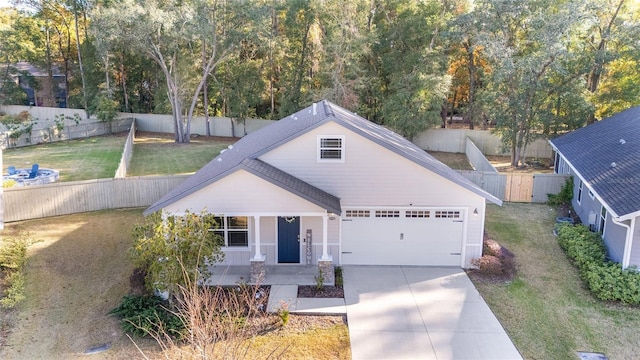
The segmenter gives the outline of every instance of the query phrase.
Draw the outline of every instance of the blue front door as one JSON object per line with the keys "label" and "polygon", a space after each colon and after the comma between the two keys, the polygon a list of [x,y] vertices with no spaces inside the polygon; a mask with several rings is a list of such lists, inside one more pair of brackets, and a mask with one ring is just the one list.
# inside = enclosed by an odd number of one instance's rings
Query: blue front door
{"label": "blue front door", "polygon": [[300,263],[300,244],[299,240],[300,228],[300,217],[278,217],[278,263]]}

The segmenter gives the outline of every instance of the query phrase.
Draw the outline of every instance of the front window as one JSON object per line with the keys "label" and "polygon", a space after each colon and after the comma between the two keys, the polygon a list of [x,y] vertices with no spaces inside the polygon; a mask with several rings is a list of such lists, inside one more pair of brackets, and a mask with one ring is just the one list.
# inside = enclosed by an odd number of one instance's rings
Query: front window
{"label": "front window", "polygon": [[344,162],[345,139],[343,135],[328,136],[324,136],[320,135],[322,136],[318,136],[318,162]]}
{"label": "front window", "polygon": [[216,229],[209,229],[213,232],[221,237],[224,241],[222,245],[228,247],[248,247],[248,217],[240,216],[232,216],[230,217],[216,217],[215,219],[218,226]]}

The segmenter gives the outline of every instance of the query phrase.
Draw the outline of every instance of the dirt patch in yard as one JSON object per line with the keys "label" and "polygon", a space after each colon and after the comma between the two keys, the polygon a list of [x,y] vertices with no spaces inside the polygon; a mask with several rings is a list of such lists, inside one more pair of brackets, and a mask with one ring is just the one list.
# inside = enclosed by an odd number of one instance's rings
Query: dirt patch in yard
{"label": "dirt patch in yard", "polygon": [[11,359],[67,359],[79,357],[88,349],[103,344],[110,344],[112,349],[101,358],[121,358],[124,348],[128,352],[131,345],[130,341],[120,330],[118,320],[107,314],[129,290],[128,278],[133,268],[127,258],[127,250],[131,245],[131,231],[134,224],[141,219],[141,210],[131,210],[109,211],[109,216],[95,216],[106,212],[82,214],[65,216],[63,222],[57,217],[6,224],[3,237],[15,236],[19,233],[31,233],[31,237],[38,242],[28,249],[29,258],[25,269],[26,283],[25,290],[26,300],[11,312],[2,311],[13,326],[0,353],[0,358]]}
{"label": "dirt patch in yard", "polygon": [[428,151],[428,153],[434,157],[439,161],[443,163],[453,169],[458,170],[474,170],[467,157],[465,153],[454,153],[434,151]]}
{"label": "dirt patch in yard", "polygon": [[486,155],[487,160],[500,172],[532,173],[553,173],[553,165],[550,159],[526,159],[524,163],[518,167],[511,166],[511,156]]}

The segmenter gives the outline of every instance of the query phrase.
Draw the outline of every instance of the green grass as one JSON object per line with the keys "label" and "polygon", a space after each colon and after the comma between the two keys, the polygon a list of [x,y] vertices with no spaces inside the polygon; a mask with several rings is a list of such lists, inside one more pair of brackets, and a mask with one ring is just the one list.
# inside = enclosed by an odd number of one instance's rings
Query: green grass
{"label": "green grass", "polygon": [[465,153],[453,153],[433,151],[429,151],[427,152],[441,162],[445,164],[451,168],[457,170],[474,170],[467,157]]}
{"label": "green grass", "polygon": [[51,168],[60,172],[60,181],[75,181],[113,177],[118,167],[126,137],[119,135],[114,136],[102,136],[83,139],[57,142],[3,150],[3,173],[6,173],[6,168],[11,165],[20,168],[31,168],[32,164],[37,163],[43,168]]}
{"label": "green grass", "polygon": [[515,253],[518,266],[518,277],[509,284],[476,283],[478,289],[507,331],[516,346],[526,359],[567,359],[576,358],[576,351],[604,352],[611,359],[635,359],[640,346],[636,330],[640,327],[640,309],[601,302],[594,298],[584,287],[575,268],[568,261],[552,233],[556,212],[547,205],[506,203],[501,207],[488,205],[486,229],[490,236]]}
{"label": "green grass", "polygon": [[192,140],[189,144],[176,144],[173,140],[173,138],[156,135],[145,135],[136,137],[134,148],[134,153],[129,167],[128,176],[158,175],[166,175],[192,173],[196,171],[216,157],[225,148],[234,143],[238,139],[228,139],[200,137]]}
{"label": "green grass", "polygon": [[[6,173],[7,167],[12,165],[18,168],[31,168],[32,164],[37,163],[43,168],[50,168],[60,171],[60,181],[74,181],[105,178],[112,178],[115,174],[119,163],[126,138],[120,134],[116,136],[103,136],[84,139],[58,142],[4,150],[3,155],[3,173]],[[221,150],[234,143],[237,139],[213,138],[202,137],[194,139],[188,144],[176,144],[172,137],[145,134],[136,138],[134,146],[134,152],[128,171],[128,176],[164,175],[193,173],[217,156]]]}

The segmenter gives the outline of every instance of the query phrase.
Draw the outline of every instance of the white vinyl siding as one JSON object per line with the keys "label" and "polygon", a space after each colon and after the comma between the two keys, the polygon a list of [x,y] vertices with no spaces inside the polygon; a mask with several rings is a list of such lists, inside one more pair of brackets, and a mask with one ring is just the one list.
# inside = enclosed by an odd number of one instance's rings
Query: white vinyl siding
{"label": "white vinyl siding", "polygon": [[[465,255],[466,266],[470,267],[470,258],[481,256],[484,221],[485,198],[470,191],[375,143],[331,121],[261,156],[260,159],[329,193],[340,198],[343,209],[353,207],[379,206],[383,205],[393,207],[446,205],[452,207],[471,208],[466,224],[467,228]],[[317,163],[317,135],[343,133],[348,144],[348,153],[343,166],[336,167],[333,163]],[[472,215],[475,208],[480,211],[480,215]]]}
{"label": "white vinyl siding", "polygon": [[247,215],[249,211],[253,213],[270,213],[277,212],[293,214],[314,212],[323,214],[326,210],[306,200],[244,170],[239,170],[232,174],[166,207],[165,212],[179,213],[188,210],[199,213],[203,208],[215,213],[219,209],[225,209],[225,215]]}
{"label": "white vinyl siding", "polygon": [[[341,199],[342,206],[367,206],[373,204],[382,204],[390,206],[429,206],[435,204],[451,206],[469,206],[470,198],[482,198],[468,190],[377,144],[334,123],[330,122],[263,155],[259,159],[266,162]],[[317,163],[316,139],[318,135],[345,132],[345,141],[349,144],[344,166],[335,167],[330,163]]]}

